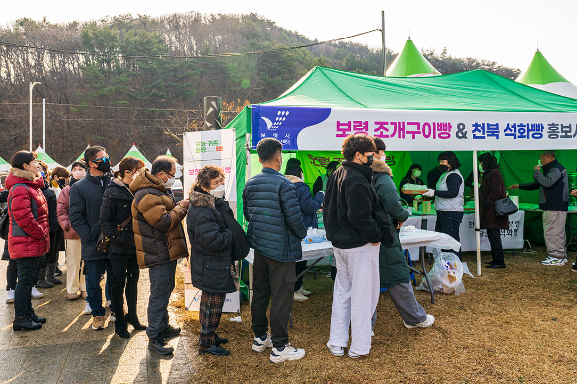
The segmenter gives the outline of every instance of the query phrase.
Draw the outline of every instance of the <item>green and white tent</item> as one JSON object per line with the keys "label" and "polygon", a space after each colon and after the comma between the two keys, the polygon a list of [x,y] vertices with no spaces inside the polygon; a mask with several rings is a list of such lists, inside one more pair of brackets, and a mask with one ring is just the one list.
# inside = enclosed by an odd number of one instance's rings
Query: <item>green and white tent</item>
{"label": "green and white tent", "polygon": [[424,57],[414,44],[410,37],[409,37],[403,49],[386,71],[386,77],[418,77],[437,76],[442,74],[432,66]]}
{"label": "green and white tent", "polygon": [[1,157],[0,158],[0,173],[7,173],[9,170],[11,166],[10,164]]}
{"label": "green and white tent", "polygon": [[538,49],[527,69],[520,74],[516,81],[523,84],[552,93],[571,98],[577,99],[577,87],[570,82],[565,78],[550,64]]}
{"label": "green and white tent", "polygon": [[[128,156],[135,157],[141,159],[144,163],[146,168],[150,170],[151,168],[151,164],[138,149],[135,145],[134,141],[133,144],[129,151],[122,158],[126,157],[130,157]],[[120,161],[117,165],[112,168],[115,171],[119,169],[119,167]]]}
{"label": "green and white tent", "polygon": [[[83,160],[84,158],[85,150],[89,148],[90,146],[90,144],[88,144],[84,151],[83,151],[73,163],[77,161]],[[67,168],[70,172],[72,165],[72,164],[70,164]]]}
{"label": "green and white tent", "polygon": [[37,155],[38,160],[40,160],[44,161],[47,165],[49,170],[52,170],[57,167],[62,167],[61,165],[52,159],[49,155],[44,152],[43,148],[39,145],[37,149],[35,151]]}
{"label": "green and white tent", "polygon": [[[177,162],[176,165],[176,171],[177,169],[176,177],[177,179],[181,177],[182,176],[183,166],[181,165]],[[171,153],[170,149],[167,146],[167,149],[166,156],[173,157],[174,157]]]}

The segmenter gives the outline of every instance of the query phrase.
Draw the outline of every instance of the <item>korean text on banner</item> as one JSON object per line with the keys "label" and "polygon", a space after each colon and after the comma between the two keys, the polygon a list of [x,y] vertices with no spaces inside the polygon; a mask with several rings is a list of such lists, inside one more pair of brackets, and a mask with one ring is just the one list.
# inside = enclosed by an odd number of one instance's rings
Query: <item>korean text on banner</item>
{"label": "korean text on banner", "polygon": [[[225,196],[226,200],[232,203],[237,202],[236,181],[236,160],[235,129],[228,129],[226,130],[217,130],[190,132],[184,134],[183,149],[184,185],[185,195],[195,181],[201,168],[209,164],[221,167],[225,173]],[[234,207],[231,203],[231,208],[235,211]]]}

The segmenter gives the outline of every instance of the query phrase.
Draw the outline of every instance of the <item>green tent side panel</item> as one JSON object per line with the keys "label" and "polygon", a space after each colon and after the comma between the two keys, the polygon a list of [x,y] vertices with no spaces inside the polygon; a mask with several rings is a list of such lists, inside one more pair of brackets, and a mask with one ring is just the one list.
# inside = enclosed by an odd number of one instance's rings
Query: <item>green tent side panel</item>
{"label": "green tent side panel", "polygon": [[244,190],[246,173],[246,167],[247,161],[245,144],[246,146],[246,134],[249,134],[252,130],[250,107],[246,106],[224,129],[235,129],[236,159],[237,194],[237,221],[242,224],[244,223],[243,209],[242,192]]}
{"label": "green tent side panel", "polygon": [[9,164],[9,163],[5,161],[1,156],[0,159],[0,165],[5,165]]}

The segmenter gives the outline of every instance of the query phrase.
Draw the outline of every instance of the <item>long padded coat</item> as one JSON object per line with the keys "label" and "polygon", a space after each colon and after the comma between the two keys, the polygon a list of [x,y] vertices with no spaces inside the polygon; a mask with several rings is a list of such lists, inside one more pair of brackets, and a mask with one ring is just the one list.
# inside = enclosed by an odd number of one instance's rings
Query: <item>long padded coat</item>
{"label": "long padded coat", "polygon": [[[28,187],[20,185],[14,188],[9,195],[9,205],[10,221],[8,246],[10,257],[14,259],[29,257],[38,257],[44,255],[50,249],[49,230],[48,207],[46,199],[41,191],[44,186],[43,178],[39,178],[32,172],[16,168],[11,168],[5,182],[6,188],[10,189],[17,184],[26,184]],[[35,218],[32,208],[32,201],[35,202],[37,209],[37,218]]]}

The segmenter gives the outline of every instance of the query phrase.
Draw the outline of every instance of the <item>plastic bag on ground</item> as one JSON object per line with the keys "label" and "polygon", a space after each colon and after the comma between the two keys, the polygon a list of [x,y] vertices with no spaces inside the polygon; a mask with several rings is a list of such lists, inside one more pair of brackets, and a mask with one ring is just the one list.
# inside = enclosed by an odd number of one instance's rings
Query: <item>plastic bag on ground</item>
{"label": "plastic bag on ground", "polygon": [[[473,277],[468,268],[467,264],[460,261],[456,254],[449,252],[441,252],[434,248],[433,253],[435,261],[431,270],[427,273],[429,281],[435,293],[454,293],[458,295],[465,292],[465,288],[462,279],[465,273]],[[419,290],[430,291],[426,279],[423,278],[420,285],[416,288]]]}

